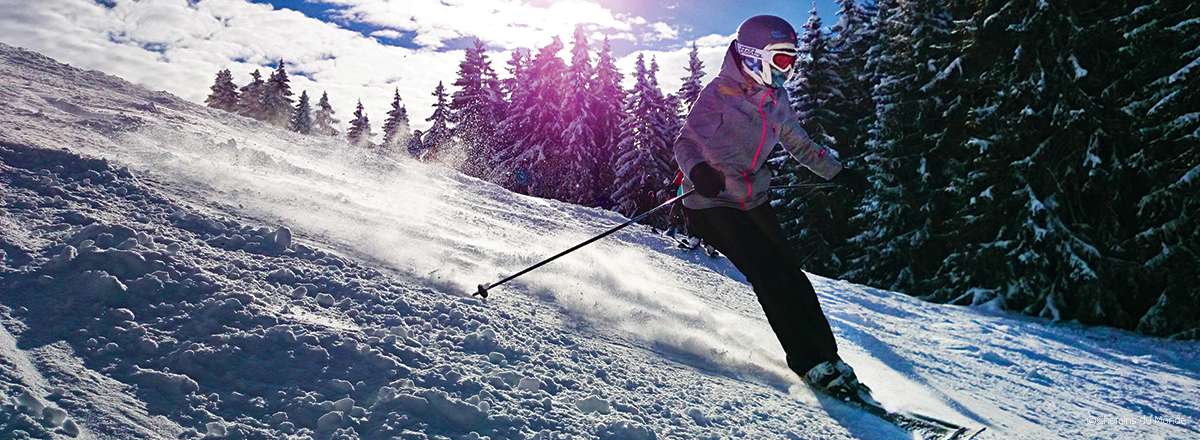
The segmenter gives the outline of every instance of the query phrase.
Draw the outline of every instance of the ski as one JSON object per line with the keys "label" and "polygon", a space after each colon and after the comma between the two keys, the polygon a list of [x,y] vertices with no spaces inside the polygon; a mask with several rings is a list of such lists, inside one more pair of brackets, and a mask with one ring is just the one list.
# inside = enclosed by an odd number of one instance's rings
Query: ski
{"label": "ski", "polygon": [[683,238],[681,239],[676,239],[678,247],[682,249],[689,250],[694,250],[696,245],[691,244],[687,238]]}
{"label": "ski", "polygon": [[720,252],[713,247],[707,245],[703,245],[704,248],[708,256],[712,258],[717,258],[721,256]]}
{"label": "ski", "polygon": [[933,417],[917,413],[905,411],[892,411],[885,408],[874,399],[867,390],[858,390],[853,396],[835,396],[814,388],[817,392],[837,399],[846,404],[863,410],[883,420],[920,437],[927,440],[972,440],[985,431],[986,427],[973,428],[962,426]]}

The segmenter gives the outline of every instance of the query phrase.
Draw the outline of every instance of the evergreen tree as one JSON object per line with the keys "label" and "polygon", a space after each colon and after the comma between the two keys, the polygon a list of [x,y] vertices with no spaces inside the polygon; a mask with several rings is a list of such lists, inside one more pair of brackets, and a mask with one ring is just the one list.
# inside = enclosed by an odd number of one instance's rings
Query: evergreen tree
{"label": "evergreen tree", "polygon": [[1136,210],[1131,260],[1137,264],[1126,265],[1117,278],[1135,281],[1120,287],[1131,294],[1121,295],[1122,304],[1137,321],[1136,330],[1154,335],[1200,338],[1200,325],[1195,317],[1200,316],[1200,263],[1200,197],[1196,196],[1200,187],[1200,109],[1194,104],[1200,101],[1200,3],[1150,0],[1140,2],[1116,20],[1121,34],[1123,79],[1108,90],[1121,97],[1122,111],[1131,117],[1138,148],[1125,152],[1114,162],[1127,164],[1130,171],[1119,187],[1136,190],[1128,205]]}
{"label": "evergreen tree", "polygon": [[266,83],[262,91],[261,102],[262,120],[270,124],[280,127],[286,127],[293,112],[292,93],[283,60],[280,60],[276,69]]}
{"label": "evergreen tree", "polygon": [[239,89],[238,114],[256,119],[262,120],[264,112],[262,106],[263,91],[265,90],[265,83],[262,79],[258,70],[254,70],[251,75],[251,81]]}
{"label": "evergreen tree", "polygon": [[[839,130],[858,122],[836,112],[841,99],[845,99],[842,80],[836,68],[839,64],[837,53],[830,50],[828,40],[814,3],[810,16],[803,29],[795,79],[788,84],[790,101],[803,127],[814,142],[837,149],[845,155],[843,148],[847,141]],[[785,233],[796,247],[803,250],[801,262],[806,270],[829,276],[839,274],[842,267],[842,260],[836,252],[852,235],[848,220],[853,214],[850,208],[857,200],[846,191],[815,191],[800,189],[784,189],[773,192],[773,202]],[[818,184],[825,180],[804,169],[781,148],[771,160],[777,172],[776,181],[788,185]]]}
{"label": "evergreen tree", "polygon": [[943,271],[953,287],[945,292],[967,292],[955,298],[937,298],[962,303],[994,302],[1005,308],[1058,320],[1073,318],[1086,322],[1104,321],[1130,327],[1133,319],[1121,305],[1124,289],[1105,288],[1102,283],[1116,279],[1104,260],[1118,254],[1116,237],[1122,213],[1112,211],[1134,203],[1113,179],[1122,173],[1118,159],[1128,142],[1120,140],[1123,115],[1106,105],[1102,93],[1113,71],[1111,55],[1116,38],[1105,12],[1114,2],[1089,3],[1085,9],[1071,3],[1022,1],[1006,5],[986,3],[980,13],[978,48],[1008,59],[988,66],[980,76],[996,90],[971,111],[976,132],[966,144],[974,155],[961,192],[969,198],[955,218],[962,219],[957,249],[945,258]]}
{"label": "evergreen tree", "polygon": [[381,148],[386,152],[390,153],[396,151],[402,146],[407,147],[408,143],[408,139],[411,135],[407,110],[403,104],[397,88],[395,89],[391,108],[387,114],[388,116],[383,126],[383,137]]}
{"label": "evergreen tree", "polygon": [[812,139],[819,144],[828,145],[840,145],[844,140],[833,135],[831,131],[845,124],[841,116],[834,111],[832,105],[844,96],[842,79],[836,70],[838,63],[838,53],[830,51],[826,34],[814,3],[809,19],[804,26],[796,68],[798,73],[788,85],[789,99],[800,121]]}
{"label": "evergreen tree", "polygon": [[509,59],[506,63],[509,76],[500,81],[505,100],[510,103],[515,102],[521,91],[522,86],[528,78],[528,73],[532,63],[528,49],[520,48],[513,50]]}
{"label": "evergreen tree", "polygon": [[347,133],[347,140],[352,146],[371,147],[371,139],[372,135],[368,116],[365,112],[360,99],[357,104],[355,112],[353,114],[354,118],[350,121],[350,127]]}
{"label": "evergreen tree", "polygon": [[829,43],[830,63],[836,77],[840,80],[839,96],[827,103],[831,111],[843,121],[835,126],[825,126],[832,137],[838,139],[837,149],[849,160],[864,153],[867,134],[865,127],[869,127],[874,110],[871,94],[872,82],[866,66],[869,50],[876,37],[869,12],[855,0],[839,0],[839,20],[832,29],[832,38]]}
{"label": "evergreen tree", "polygon": [[510,143],[500,153],[501,163],[498,170],[503,184],[513,190],[541,197],[554,197],[557,193],[557,186],[561,183],[556,167],[562,156],[562,137],[565,130],[562,107],[564,91],[562,87],[566,64],[556,55],[563,47],[562,41],[555,37],[550,44],[540,50],[526,71],[515,79],[509,89],[511,94],[509,113],[500,126],[501,137]]}
{"label": "evergreen tree", "polygon": [[206,99],[206,105],[210,107],[227,111],[232,112],[236,111],[238,106],[238,92],[236,84],[233,81],[231,72],[227,69],[218,71],[214,84],[210,87],[211,93]]}
{"label": "evergreen tree", "polygon": [[487,176],[494,165],[493,157],[497,149],[496,128],[504,109],[503,93],[496,73],[492,68],[486,54],[486,48],[481,40],[476,39],[474,46],[467,49],[465,57],[459,66],[458,76],[453,85],[457,87],[450,100],[450,120],[455,125],[454,133],[464,150],[464,155],[460,170],[469,175],[482,178]]}
{"label": "evergreen tree", "polygon": [[423,160],[432,160],[445,159],[440,156],[451,140],[451,134],[449,123],[450,111],[444,84],[440,81],[432,94],[435,98],[433,114],[426,121],[431,122],[431,126],[425,133],[423,140],[424,150],[417,156]]}
{"label": "evergreen tree", "polygon": [[[683,122],[680,112],[681,103],[678,97],[674,95],[663,95],[661,87],[657,79],[657,75],[660,70],[656,57],[652,57],[647,79],[652,92],[654,114],[653,121],[656,135],[660,137],[662,142],[668,148],[653,150],[659,155],[659,159],[665,163],[672,164],[671,169],[666,171],[673,177],[674,175],[674,156],[672,147],[682,128]],[[674,188],[664,186],[659,198],[669,198],[675,192]]]}
{"label": "evergreen tree", "polygon": [[295,108],[289,123],[289,129],[302,134],[311,134],[313,131],[313,126],[312,111],[307,91],[303,91]]}
{"label": "evergreen tree", "polygon": [[703,87],[702,81],[705,74],[703,70],[704,66],[699,58],[697,45],[694,40],[689,53],[689,61],[687,70],[688,75],[683,78],[683,82],[677,94],[676,94],[680,102],[684,112],[688,112],[698,97]]}
{"label": "evergreen tree", "polygon": [[614,204],[609,196],[615,192],[616,149],[620,139],[621,129],[620,125],[624,117],[625,92],[621,86],[623,76],[616,67],[611,51],[609,41],[606,36],[599,51],[592,82],[589,88],[593,100],[591,105],[593,133],[596,135],[594,155],[594,187],[592,192],[597,198],[591,205],[606,208],[613,208]]}
{"label": "evergreen tree", "polygon": [[[646,67],[643,56],[639,53],[635,66],[636,83],[625,103],[625,117],[621,123],[621,137],[617,149],[616,178],[616,188],[612,197],[620,212],[631,217],[647,210],[659,204],[664,191],[669,185],[675,169],[674,160],[668,160],[670,147],[657,119],[664,111],[661,105],[661,91],[654,85],[656,81]],[[660,226],[665,225],[665,217],[660,215],[646,220],[648,224]]]}
{"label": "evergreen tree", "polygon": [[954,62],[947,59],[951,54],[953,25],[943,0],[913,0],[900,3],[889,1],[879,3],[878,39],[870,52],[876,57],[868,62],[873,66],[875,119],[868,138],[866,164],[874,184],[860,205],[856,219],[863,230],[855,239],[866,251],[853,265],[850,275],[885,288],[914,292],[930,288],[942,262],[937,258],[945,245],[935,233],[941,227],[938,223],[950,216],[942,193],[948,186],[946,159],[956,155],[937,133],[947,125],[945,103],[953,95],[944,88],[931,88],[945,72],[954,72]]}
{"label": "evergreen tree", "polygon": [[593,74],[590,58],[588,42],[582,26],[576,26],[572,51],[571,65],[566,74],[566,93],[564,107],[567,127],[564,136],[564,155],[558,169],[562,184],[558,186],[557,199],[584,205],[595,203],[595,173],[596,136],[594,131],[593,104],[595,100],[589,87]]}
{"label": "evergreen tree", "polygon": [[335,113],[330,103],[326,92],[323,92],[317,106],[317,110],[313,119],[313,133],[328,136],[336,136],[340,133],[336,127],[340,122],[334,117]]}
{"label": "evergreen tree", "polygon": [[507,160],[507,155],[515,152],[514,146],[516,139],[512,137],[521,134],[516,130],[504,128],[504,124],[517,114],[524,111],[522,107],[532,92],[527,86],[531,82],[530,73],[532,62],[528,49],[520,48],[512,50],[509,60],[505,63],[508,77],[500,81],[503,98],[503,110],[496,127],[496,144],[493,154],[485,158],[490,165],[486,175],[489,181],[500,184],[510,189],[516,189],[514,182],[519,181],[525,182],[527,175],[514,176],[504,169],[504,164]]}

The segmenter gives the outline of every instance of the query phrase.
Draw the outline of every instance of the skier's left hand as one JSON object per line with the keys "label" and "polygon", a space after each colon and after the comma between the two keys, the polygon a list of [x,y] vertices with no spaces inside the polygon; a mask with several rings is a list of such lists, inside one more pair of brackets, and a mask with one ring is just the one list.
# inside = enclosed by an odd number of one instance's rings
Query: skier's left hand
{"label": "skier's left hand", "polygon": [[843,168],[831,181],[846,188],[856,195],[861,195],[868,189],[870,185],[866,178],[857,170],[852,168]]}

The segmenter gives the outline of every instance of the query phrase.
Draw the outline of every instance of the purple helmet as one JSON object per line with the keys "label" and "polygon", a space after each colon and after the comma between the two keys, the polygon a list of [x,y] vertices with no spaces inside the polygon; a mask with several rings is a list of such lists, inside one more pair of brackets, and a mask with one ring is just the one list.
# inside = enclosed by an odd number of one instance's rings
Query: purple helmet
{"label": "purple helmet", "polygon": [[755,48],[762,49],[774,43],[790,43],[794,45],[798,40],[796,31],[786,20],[778,16],[766,15],[759,15],[748,18],[739,26],[736,37],[738,42]]}
{"label": "purple helmet", "polygon": [[797,35],[793,27],[784,18],[768,15],[759,15],[748,18],[738,28],[736,39],[736,48],[742,62],[743,70],[752,78],[761,84],[776,88],[782,87],[792,75],[797,54]]}

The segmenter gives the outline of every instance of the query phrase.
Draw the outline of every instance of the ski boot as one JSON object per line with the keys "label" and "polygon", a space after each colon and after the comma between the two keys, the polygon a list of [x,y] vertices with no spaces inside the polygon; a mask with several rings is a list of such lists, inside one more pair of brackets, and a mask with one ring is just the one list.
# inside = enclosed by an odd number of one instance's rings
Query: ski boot
{"label": "ski boot", "polygon": [[878,402],[872,397],[870,389],[858,380],[852,367],[840,360],[822,362],[815,366],[803,375],[803,379],[808,385],[821,392],[841,400],[874,406],[879,406]]}

